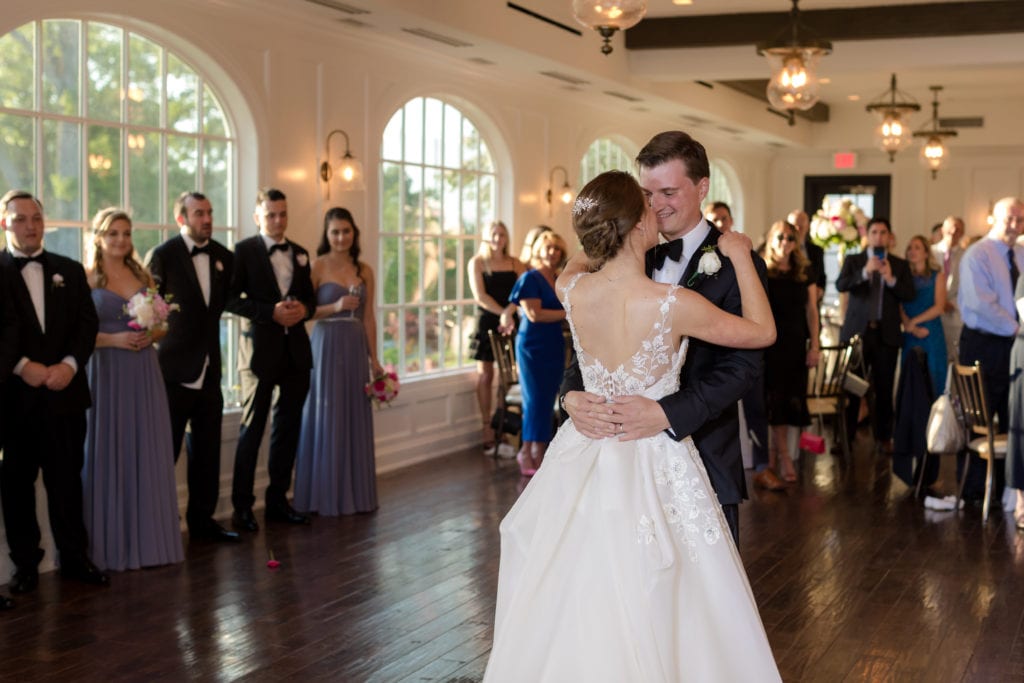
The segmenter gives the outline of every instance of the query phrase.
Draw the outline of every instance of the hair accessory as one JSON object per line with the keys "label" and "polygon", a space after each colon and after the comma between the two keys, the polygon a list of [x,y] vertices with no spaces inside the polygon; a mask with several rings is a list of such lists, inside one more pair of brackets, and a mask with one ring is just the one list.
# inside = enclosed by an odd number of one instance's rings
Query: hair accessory
{"label": "hair accessory", "polygon": [[578,197],[573,205],[572,214],[576,216],[586,212],[595,207],[598,206],[598,202],[590,197]]}

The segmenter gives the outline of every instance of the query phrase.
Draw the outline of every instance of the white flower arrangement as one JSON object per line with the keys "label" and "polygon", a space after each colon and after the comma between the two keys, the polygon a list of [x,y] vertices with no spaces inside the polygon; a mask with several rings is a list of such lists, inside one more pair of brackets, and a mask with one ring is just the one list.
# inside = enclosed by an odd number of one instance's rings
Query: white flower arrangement
{"label": "white flower arrangement", "polygon": [[133,319],[127,325],[133,329],[147,332],[151,334],[155,331],[167,328],[167,322],[170,312],[180,310],[180,306],[176,304],[170,304],[153,287],[134,294],[124,306],[124,313]]}
{"label": "white flower arrangement", "polygon": [[223,264],[220,260],[216,260],[214,263],[215,270],[219,272],[223,272],[224,268]]}
{"label": "white flower arrangement", "polygon": [[810,235],[813,242],[824,248],[837,245],[844,251],[851,248],[859,246],[866,227],[868,218],[858,206],[853,205],[852,200],[844,199],[837,204],[827,199],[823,201],[822,208],[811,218]]}
{"label": "white flower arrangement", "polygon": [[714,246],[709,245],[704,247],[696,271],[687,282],[687,286],[692,286],[700,275],[706,277],[716,275],[723,266]]}
{"label": "white flower arrangement", "polygon": [[308,259],[307,255],[303,253],[299,253],[296,257],[296,260],[299,266],[305,268],[308,264]]}

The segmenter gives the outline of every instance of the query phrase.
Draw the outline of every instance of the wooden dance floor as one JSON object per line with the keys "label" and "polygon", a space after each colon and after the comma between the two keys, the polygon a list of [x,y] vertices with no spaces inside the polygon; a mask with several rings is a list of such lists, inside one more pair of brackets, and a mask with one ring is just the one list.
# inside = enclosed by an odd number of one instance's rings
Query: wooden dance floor
{"label": "wooden dance floor", "polygon": [[[239,545],[190,544],[183,565],[114,574],[110,589],[96,589],[62,581],[53,573],[43,575],[36,594],[16,597],[17,609],[0,614],[0,681],[46,681],[479,681],[490,645],[498,555],[497,525],[518,494],[520,481],[514,461],[494,462],[474,451],[381,477],[381,509],[377,514],[338,519],[317,518],[311,527],[270,526]],[[827,455],[804,457],[800,485],[783,494],[752,491],[753,499],[742,506],[742,554],[784,681],[947,681],[1024,681],[1024,538],[999,509],[983,527],[979,509],[930,513],[914,502],[861,438],[852,464]],[[942,483],[951,491],[951,466],[947,460]],[[266,567],[270,551],[282,566],[273,571]]]}

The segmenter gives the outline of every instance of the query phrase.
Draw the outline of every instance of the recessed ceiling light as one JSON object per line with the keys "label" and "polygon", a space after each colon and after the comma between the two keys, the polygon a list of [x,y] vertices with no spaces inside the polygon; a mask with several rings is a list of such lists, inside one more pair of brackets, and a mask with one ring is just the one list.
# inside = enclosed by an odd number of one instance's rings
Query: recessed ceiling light
{"label": "recessed ceiling light", "polygon": [[676,5],[691,5],[693,4],[693,0],[672,0],[673,4]]}
{"label": "recessed ceiling light", "polygon": [[859,101],[860,99],[860,95],[856,94],[851,94],[846,97],[850,101]]}

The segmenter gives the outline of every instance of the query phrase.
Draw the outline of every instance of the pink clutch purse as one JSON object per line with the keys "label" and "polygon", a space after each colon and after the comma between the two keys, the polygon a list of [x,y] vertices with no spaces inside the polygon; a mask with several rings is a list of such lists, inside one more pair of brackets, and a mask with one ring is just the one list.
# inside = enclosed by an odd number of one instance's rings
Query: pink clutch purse
{"label": "pink clutch purse", "polygon": [[823,436],[817,435],[810,432],[802,432],[799,441],[799,446],[801,450],[805,450],[817,454],[823,454],[825,451],[825,441]]}

